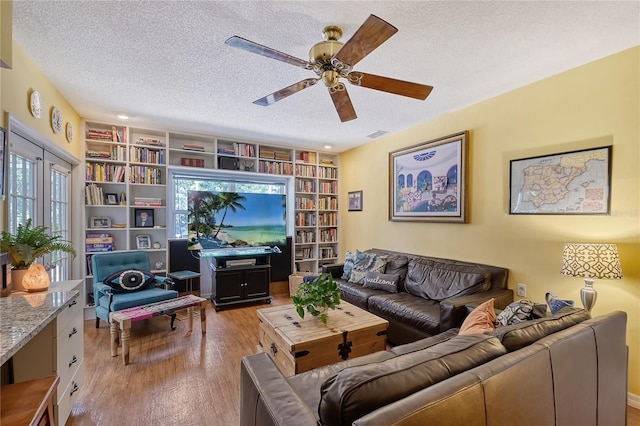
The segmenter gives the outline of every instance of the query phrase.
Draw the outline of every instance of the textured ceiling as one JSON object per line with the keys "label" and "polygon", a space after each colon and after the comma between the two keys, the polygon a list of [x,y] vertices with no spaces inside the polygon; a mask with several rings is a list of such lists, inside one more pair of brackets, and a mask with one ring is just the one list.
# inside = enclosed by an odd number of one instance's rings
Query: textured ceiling
{"label": "textured ceiling", "polygon": [[[129,114],[134,125],[321,149],[328,142],[339,152],[370,141],[366,136],[381,129],[393,133],[527,84],[640,44],[640,1],[547,2],[323,1],[203,1],[146,1],[14,1],[14,39],[84,118],[113,122],[117,111]],[[316,76],[312,72],[224,45],[224,40],[235,34],[307,61],[309,48],[322,39],[321,30],[328,25],[342,26],[345,42],[371,13],[396,26],[400,31],[355,66],[356,70],[435,86],[425,102],[350,85],[346,85],[359,119],[341,124],[326,88],[321,83],[267,107],[255,106],[252,101],[303,79]]]}

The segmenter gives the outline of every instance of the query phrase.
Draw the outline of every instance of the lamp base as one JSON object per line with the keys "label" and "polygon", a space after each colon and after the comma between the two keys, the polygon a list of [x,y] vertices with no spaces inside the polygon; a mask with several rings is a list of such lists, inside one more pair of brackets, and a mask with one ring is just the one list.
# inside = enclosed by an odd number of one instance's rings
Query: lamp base
{"label": "lamp base", "polygon": [[586,310],[591,311],[597,299],[597,292],[593,286],[594,279],[589,278],[584,278],[585,282],[585,287],[582,288],[580,292],[582,304]]}

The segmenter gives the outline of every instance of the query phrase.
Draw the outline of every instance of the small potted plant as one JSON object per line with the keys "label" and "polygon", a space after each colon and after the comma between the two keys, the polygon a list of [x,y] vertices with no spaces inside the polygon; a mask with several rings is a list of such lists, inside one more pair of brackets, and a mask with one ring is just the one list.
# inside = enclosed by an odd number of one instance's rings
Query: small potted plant
{"label": "small potted plant", "polygon": [[304,319],[305,310],[313,316],[320,316],[321,321],[326,325],[328,317],[327,315],[328,309],[333,309],[340,304],[341,295],[338,283],[334,281],[332,275],[328,273],[323,273],[311,281],[300,284],[297,293],[292,297],[293,303],[299,316]]}
{"label": "small potted plant", "polygon": [[39,258],[44,255],[49,254],[55,251],[60,251],[76,255],[76,251],[70,242],[65,240],[59,235],[53,235],[47,234],[47,228],[43,226],[32,226],[32,220],[28,219],[24,225],[18,225],[17,231],[14,235],[6,231],[2,231],[2,235],[0,241],[0,251],[9,253],[12,266],[12,284],[21,288],[21,278],[31,265]]}

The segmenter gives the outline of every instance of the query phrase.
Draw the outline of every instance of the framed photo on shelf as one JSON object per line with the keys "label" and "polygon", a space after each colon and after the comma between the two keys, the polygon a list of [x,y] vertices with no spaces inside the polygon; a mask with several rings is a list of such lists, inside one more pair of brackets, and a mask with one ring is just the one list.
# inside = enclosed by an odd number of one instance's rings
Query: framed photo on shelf
{"label": "framed photo on shelf", "polygon": [[468,132],[464,131],[459,133],[389,152],[389,221],[417,221],[467,223],[467,144]]}
{"label": "framed photo on shelf", "polygon": [[134,209],[135,219],[135,227],[154,227],[154,209],[141,209],[137,208]]}
{"label": "framed photo on shelf", "polygon": [[510,160],[510,201],[509,214],[603,215],[610,214],[611,146],[606,146],[582,150]]}
{"label": "framed photo on shelf", "polygon": [[363,211],[363,191],[361,190],[357,191],[348,192],[348,211]]}
{"label": "framed photo on shelf", "polygon": [[93,228],[110,228],[111,226],[111,220],[109,217],[99,216],[93,216],[95,217],[91,217],[90,223],[90,227]]}
{"label": "framed photo on shelf", "polygon": [[105,193],[105,203],[108,205],[118,205],[118,195],[114,193]]}
{"label": "framed photo on shelf", "polygon": [[136,236],[136,243],[137,249],[150,249],[151,247],[151,238],[149,234],[141,234]]}

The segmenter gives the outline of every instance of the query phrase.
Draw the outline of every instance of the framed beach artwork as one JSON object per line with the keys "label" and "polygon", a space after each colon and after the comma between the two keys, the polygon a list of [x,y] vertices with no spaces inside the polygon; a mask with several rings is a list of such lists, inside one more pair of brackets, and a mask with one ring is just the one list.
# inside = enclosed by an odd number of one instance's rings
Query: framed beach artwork
{"label": "framed beach artwork", "polygon": [[418,221],[467,223],[467,210],[466,206],[467,192],[467,145],[468,131],[459,133],[394,151],[389,153],[390,178],[389,183],[389,219],[393,221]]}

